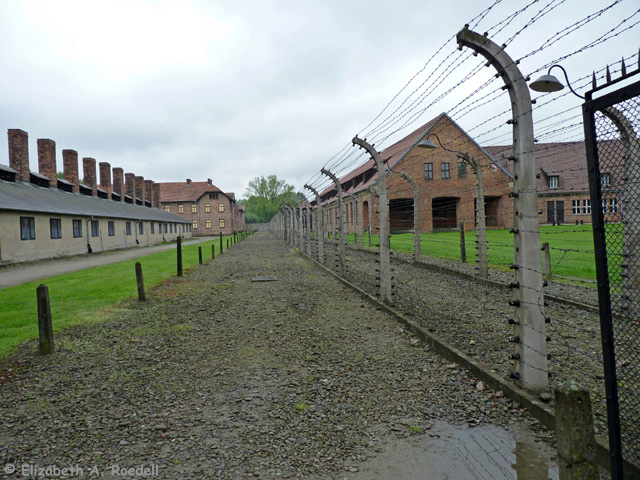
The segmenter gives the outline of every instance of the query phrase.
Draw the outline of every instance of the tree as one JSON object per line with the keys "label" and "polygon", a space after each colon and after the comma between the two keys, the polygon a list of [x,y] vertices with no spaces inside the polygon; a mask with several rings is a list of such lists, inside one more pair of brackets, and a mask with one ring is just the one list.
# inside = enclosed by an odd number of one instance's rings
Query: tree
{"label": "tree", "polygon": [[245,195],[246,199],[241,200],[239,203],[245,205],[245,219],[247,223],[265,223],[270,221],[277,213],[287,201],[297,203],[297,197],[294,192],[294,187],[288,184],[283,180],[279,180],[274,174],[267,177],[257,177],[249,182]]}

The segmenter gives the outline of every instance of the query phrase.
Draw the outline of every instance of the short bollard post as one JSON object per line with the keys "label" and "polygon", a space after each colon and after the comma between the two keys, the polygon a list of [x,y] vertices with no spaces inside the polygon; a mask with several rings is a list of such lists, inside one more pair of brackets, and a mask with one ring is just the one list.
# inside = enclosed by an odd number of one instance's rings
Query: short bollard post
{"label": "short bollard post", "polygon": [[600,479],[598,469],[595,463],[595,441],[590,396],[588,391],[574,383],[555,389],[556,409],[556,428],[559,476],[560,480],[595,480]]}
{"label": "short bollard post", "polygon": [[229,237],[228,239],[227,237],[226,244],[227,244],[226,246],[227,250],[229,249],[230,241]]}
{"label": "short bollard post", "polygon": [[223,236],[221,231],[219,235],[220,249],[220,254],[224,253],[223,252]]}
{"label": "short bollard post", "polygon": [[42,284],[37,287],[37,304],[38,314],[39,336],[39,350],[41,354],[51,354],[55,351],[53,336],[50,303],[48,288],[46,285]]}
{"label": "short bollard post", "polygon": [[213,243],[211,246],[211,253],[212,259],[215,259],[215,247]]}
{"label": "short bollard post", "polygon": [[550,248],[548,242],[544,242],[542,245],[543,255],[543,267],[544,279],[549,280],[552,278],[551,263]]}
{"label": "short bollard post", "polygon": [[142,267],[140,262],[136,262],[135,265],[136,279],[137,283],[138,295],[139,301],[146,301],[146,296],[144,286]]}
{"label": "short bollard post", "polygon": [[180,277],[183,275],[182,248],[182,239],[179,235],[177,238],[177,276]]}
{"label": "short bollard post", "polygon": [[461,259],[461,263],[466,263],[466,257],[465,236],[465,225],[462,221],[459,226],[460,230],[460,247]]}
{"label": "short bollard post", "polygon": [[199,262],[200,265],[204,264],[203,263],[202,248],[200,245],[198,248]]}

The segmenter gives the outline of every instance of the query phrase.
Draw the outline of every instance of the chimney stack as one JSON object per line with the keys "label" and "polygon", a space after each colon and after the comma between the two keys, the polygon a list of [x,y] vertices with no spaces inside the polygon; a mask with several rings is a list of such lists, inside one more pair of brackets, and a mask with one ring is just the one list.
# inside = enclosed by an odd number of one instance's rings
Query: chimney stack
{"label": "chimney stack", "polygon": [[153,197],[152,203],[153,207],[157,208],[161,208],[160,195],[160,184],[154,182],[152,187]]}
{"label": "chimney stack", "polygon": [[152,196],[152,190],[154,182],[151,180],[145,180],[144,183],[144,199],[146,204],[147,200],[151,205],[153,201]]}
{"label": "chimney stack", "polygon": [[78,158],[78,154],[76,150],[66,149],[62,151],[63,161],[63,179],[73,184],[72,191],[75,193],[79,192]]}
{"label": "chimney stack", "polygon": [[144,177],[142,176],[135,176],[135,198],[143,201],[144,204]]}
{"label": "chimney stack", "polygon": [[135,174],[133,173],[125,173],[125,195],[129,196],[133,199],[135,199],[135,188],[134,190]]}
{"label": "chimney stack", "polygon": [[49,139],[38,139],[37,142],[38,155],[39,173],[49,179],[49,188],[57,188],[57,178],[56,155],[56,146],[54,141]]}
{"label": "chimney stack", "polygon": [[112,191],[120,195],[120,201],[123,201],[124,194],[123,189],[123,184],[124,176],[123,169],[119,167],[115,167],[112,169],[113,173],[113,186]]}
{"label": "chimney stack", "polygon": [[186,179],[186,184],[187,186],[191,186],[191,179]]}
{"label": "chimney stack", "polygon": [[111,167],[109,163],[105,162],[100,162],[99,164],[100,184],[100,188],[104,190],[108,193],[108,198],[111,198],[112,185],[111,180]]}
{"label": "chimney stack", "polygon": [[209,186],[213,185],[212,184],[212,180],[213,179],[209,178],[207,180]]}
{"label": "chimney stack", "polygon": [[10,167],[19,172],[17,178],[18,180],[26,183],[30,182],[29,154],[28,147],[28,133],[18,129],[8,129],[8,137],[9,157]]}
{"label": "chimney stack", "polygon": [[97,188],[96,175],[96,160],[87,156],[86,158],[83,158],[83,181],[86,186],[92,188],[92,196],[97,196],[96,186]]}

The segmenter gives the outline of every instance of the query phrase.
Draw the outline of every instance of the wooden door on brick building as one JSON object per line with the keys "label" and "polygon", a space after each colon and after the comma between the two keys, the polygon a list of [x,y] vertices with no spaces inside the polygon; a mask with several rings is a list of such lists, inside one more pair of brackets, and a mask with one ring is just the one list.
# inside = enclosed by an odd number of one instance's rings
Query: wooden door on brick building
{"label": "wooden door on brick building", "polygon": [[565,222],[564,214],[564,201],[547,201],[547,222],[555,225],[559,225]]}

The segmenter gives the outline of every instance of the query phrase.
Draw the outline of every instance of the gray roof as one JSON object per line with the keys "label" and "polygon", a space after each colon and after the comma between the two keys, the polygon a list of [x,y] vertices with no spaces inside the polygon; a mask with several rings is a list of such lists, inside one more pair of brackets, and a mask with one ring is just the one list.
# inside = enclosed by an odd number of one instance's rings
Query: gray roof
{"label": "gray roof", "polygon": [[160,209],[99,198],[76,193],[65,192],[60,190],[40,187],[25,183],[0,181],[0,211],[7,210],[68,215],[104,217],[164,222],[187,223],[192,223],[180,217]]}

